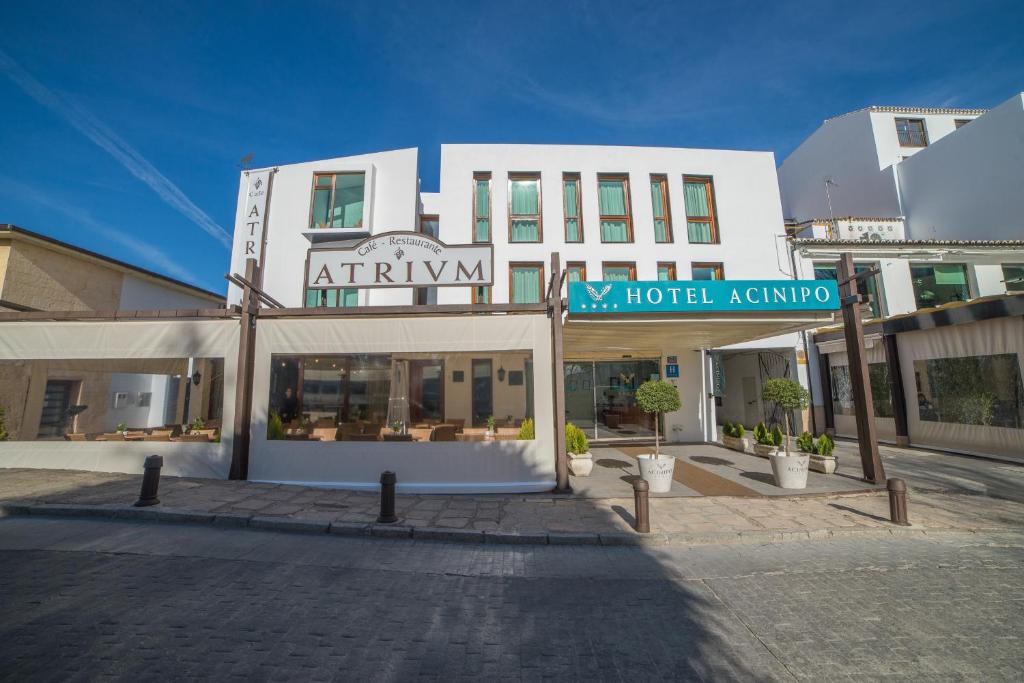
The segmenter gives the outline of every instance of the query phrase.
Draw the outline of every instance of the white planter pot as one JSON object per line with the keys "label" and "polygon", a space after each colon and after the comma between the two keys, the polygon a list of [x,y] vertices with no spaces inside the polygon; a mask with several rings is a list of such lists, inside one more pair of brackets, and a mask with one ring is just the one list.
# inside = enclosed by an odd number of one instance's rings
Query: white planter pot
{"label": "white planter pot", "polygon": [[747,439],[744,437],[734,437],[723,435],[722,439],[723,445],[730,449],[740,452],[746,452],[747,448]]}
{"label": "white planter pot", "polygon": [[802,489],[806,488],[809,463],[809,458],[808,454],[786,456],[785,454],[769,456],[776,483],[779,487],[787,489]]}
{"label": "white planter pot", "polygon": [[759,456],[764,457],[768,457],[773,456],[777,453],[778,449],[776,446],[756,443],[753,446],[754,453]]}
{"label": "white planter pot", "polygon": [[581,477],[589,476],[593,468],[593,460],[590,452],[582,454],[568,454],[569,460],[568,465],[571,472],[574,476]]}
{"label": "white planter pot", "polygon": [[825,456],[813,454],[809,454],[809,466],[811,470],[826,474],[831,474],[836,471],[837,461],[834,456]]}
{"label": "white planter pot", "polygon": [[662,455],[656,459],[653,454],[637,455],[641,478],[648,482],[650,493],[665,493],[670,491],[672,482],[675,460],[674,456]]}

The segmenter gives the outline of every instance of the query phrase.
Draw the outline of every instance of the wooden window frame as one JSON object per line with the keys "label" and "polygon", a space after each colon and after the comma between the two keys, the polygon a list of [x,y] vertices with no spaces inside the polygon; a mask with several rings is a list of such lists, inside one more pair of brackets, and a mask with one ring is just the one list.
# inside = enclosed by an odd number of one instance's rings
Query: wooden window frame
{"label": "wooden window frame", "polygon": [[[562,180],[563,216],[564,241],[569,244],[580,244],[584,242],[583,214],[582,205],[582,181],[580,173],[563,173]],[[575,182],[576,188],[576,193],[577,215],[574,217],[577,222],[579,235],[579,240],[570,240],[568,234],[568,222],[570,218],[567,214],[565,203],[565,184],[570,181]]]}
{"label": "wooden window frame", "polygon": [[[493,232],[494,228],[493,219],[493,185],[491,172],[473,172],[473,183],[471,197],[472,202],[471,211],[472,220],[471,223],[471,243],[486,244],[493,243]],[[488,196],[487,201],[488,239],[484,240],[477,240],[476,229],[477,221],[482,217],[477,215],[476,211],[477,203],[477,183],[482,180],[487,180]]]}
{"label": "wooden window frame", "polygon": [[[541,172],[514,172],[507,175],[507,202],[508,244],[534,244],[543,242],[543,222],[542,218],[543,206]],[[537,181],[538,199],[538,213],[517,215],[515,217],[530,219],[535,217],[537,221],[537,240],[512,240],[512,229],[513,217],[511,203],[511,191],[512,183],[517,180],[533,180]]]}
{"label": "wooden window frame", "polygon": [[[669,273],[669,277],[668,281],[677,281],[677,272],[676,263],[674,262],[662,261],[664,262],[657,262],[657,270],[659,270],[663,267],[668,268]],[[656,275],[659,274],[656,270]],[[658,279],[660,280],[660,276]]]}
{"label": "wooden window frame", "polygon": [[314,218],[313,214],[315,203],[316,192],[318,188],[317,183],[317,178],[328,176],[332,178],[330,189],[329,210],[333,215],[334,202],[336,185],[336,176],[343,175],[359,175],[363,176],[363,192],[364,214],[362,226],[344,229],[355,232],[368,230],[365,225],[366,183],[366,171],[358,170],[353,170],[349,171],[329,171],[314,172],[313,174],[310,198],[309,213],[307,224],[310,230],[317,230],[332,229],[329,225],[323,228],[316,227],[313,222]]}
{"label": "wooden window frame", "polygon": [[[894,119],[894,124],[897,134],[900,147],[917,148],[926,148],[929,144],[929,135],[928,137],[926,122],[924,118],[911,118],[899,117]],[[923,140],[923,144],[914,144],[911,142],[904,142],[901,137],[900,126],[900,122],[905,122],[908,126],[908,138],[910,137],[909,124],[920,124],[920,130]]]}
{"label": "wooden window frame", "polygon": [[[484,286],[471,286],[471,303],[476,304],[488,304],[493,303],[493,286],[482,285]],[[477,294],[477,289],[486,289],[488,294],[487,301],[480,301]]]}
{"label": "wooden window frame", "polygon": [[724,264],[721,262],[691,262],[691,279],[693,279],[693,270],[699,268],[707,268],[712,269],[716,272],[717,280],[724,280]]}
{"label": "wooden window frame", "polygon": [[710,215],[705,217],[691,217],[686,212],[686,222],[708,223],[711,228],[711,240],[707,242],[690,242],[689,237],[689,230],[687,225],[687,241],[691,244],[720,244],[720,233],[717,218],[717,207],[715,195],[713,176],[691,175],[683,175],[684,191],[684,212],[686,211],[685,204],[685,183],[703,183],[705,191],[708,209]]}
{"label": "wooden window frame", "polygon": [[[613,244],[620,244],[633,243],[634,241],[630,179],[628,173],[608,173],[597,175],[598,191],[598,201],[599,215],[598,226],[602,243]],[[625,195],[625,205],[626,213],[624,216],[614,215],[605,215],[601,213],[600,204],[600,191],[599,189],[601,181],[608,181],[613,180],[622,181]],[[627,227],[627,240],[623,242],[604,240],[601,224],[605,219],[612,220],[625,220]]]}
{"label": "wooden window frame", "polygon": [[608,268],[628,268],[629,272],[629,281],[637,281],[636,262],[612,261],[610,262],[602,262],[602,280],[604,280],[605,272]]}
{"label": "wooden window frame", "polygon": [[[660,219],[665,221],[666,229],[666,240],[658,240],[655,233],[655,243],[662,244],[674,243],[674,235],[669,198],[669,183],[667,174],[651,174],[650,178],[652,186],[656,182],[661,184],[663,197],[664,209],[664,216],[653,215],[655,221]],[[652,214],[654,209],[652,200]]]}
{"label": "wooden window frame", "polygon": [[508,303],[518,303],[513,301],[513,280],[512,276],[514,268],[538,268],[540,281],[540,299],[539,303],[543,303],[546,291],[545,272],[544,262],[509,262],[508,267]]}
{"label": "wooden window frame", "polygon": [[581,282],[587,281],[587,269],[586,262],[574,261],[569,261],[571,262],[566,262],[565,266],[567,271],[566,280],[567,284],[569,282],[568,277],[568,270],[574,268],[579,268],[581,271]]}

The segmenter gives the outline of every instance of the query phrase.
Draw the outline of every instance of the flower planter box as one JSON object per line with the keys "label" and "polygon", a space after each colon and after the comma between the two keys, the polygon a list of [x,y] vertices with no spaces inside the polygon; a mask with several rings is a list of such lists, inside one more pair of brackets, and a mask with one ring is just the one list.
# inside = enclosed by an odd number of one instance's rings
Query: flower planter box
{"label": "flower planter box", "polygon": [[569,469],[574,476],[581,477],[585,477],[589,476],[593,468],[593,463],[592,454],[588,452],[589,453],[579,454],[568,453],[569,460],[568,465]]}
{"label": "flower planter box", "polygon": [[833,456],[825,456],[814,454],[809,454],[809,468],[814,471],[826,474],[831,474],[835,472],[837,464],[837,459]]}
{"label": "flower planter box", "polygon": [[787,489],[806,489],[809,459],[809,455],[782,455],[773,455],[769,457],[777,486]]}
{"label": "flower planter box", "polygon": [[667,455],[662,455],[656,459],[652,452],[651,454],[637,456],[641,478],[648,482],[650,493],[665,493],[670,491],[674,471],[675,457]]}
{"label": "flower planter box", "polygon": [[734,437],[723,435],[722,438],[722,442],[724,446],[730,449],[741,452],[746,452],[748,443],[747,439],[744,437]]}
{"label": "flower planter box", "polygon": [[766,445],[758,443],[753,444],[753,450],[755,454],[761,457],[768,457],[773,456],[777,453],[778,449],[775,445]]}

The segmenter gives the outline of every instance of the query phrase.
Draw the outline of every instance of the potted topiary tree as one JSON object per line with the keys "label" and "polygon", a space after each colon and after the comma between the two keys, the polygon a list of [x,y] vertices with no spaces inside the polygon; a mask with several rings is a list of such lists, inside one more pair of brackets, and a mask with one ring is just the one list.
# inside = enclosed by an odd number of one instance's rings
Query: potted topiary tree
{"label": "potted topiary tree", "polygon": [[589,476],[593,468],[592,456],[589,450],[589,442],[583,430],[571,423],[566,423],[566,446],[569,459],[569,468],[573,475],[581,477]]}
{"label": "potted topiary tree", "polygon": [[724,445],[729,448],[741,452],[746,452],[747,442],[745,436],[745,427],[740,423],[725,422],[723,425],[723,435],[722,440]]}
{"label": "potted topiary tree", "polygon": [[655,428],[655,453],[638,456],[639,466],[641,477],[648,482],[651,492],[668,492],[671,488],[675,458],[669,455],[660,456],[659,419],[662,414],[678,410],[681,406],[678,390],[675,386],[662,380],[649,380],[640,385],[635,394],[636,403],[643,412],[654,414]]}
{"label": "potted topiary tree", "polygon": [[[784,410],[783,420],[786,428],[784,443],[785,447],[783,455],[778,453],[769,456],[777,486],[789,489],[804,489],[806,485],[809,462],[809,455],[805,454],[790,455],[789,415],[792,411],[804,408],[808,405],[809,394],[799,383],[787,378],[773,378],[766,381],[762,389],[762,400],[772,402]],[[779,430],[777,426],[772,431]]]}

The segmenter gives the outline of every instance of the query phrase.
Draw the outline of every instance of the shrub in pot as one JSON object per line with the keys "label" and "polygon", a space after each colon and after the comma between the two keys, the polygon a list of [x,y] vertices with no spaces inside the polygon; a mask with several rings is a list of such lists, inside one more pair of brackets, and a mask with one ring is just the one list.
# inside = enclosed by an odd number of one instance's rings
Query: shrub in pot
{"label": "shrub in pot", "polygon": [[518,440],[535,440],[535,424],[532,418],[525,419],[520,427],[517,437]]}
{"label": "shrub in pot", "polygon": [[730,449],[742,452],[746,451],[747,442],[744,437],[745,433],[745,427],[740,423],[735,423],[727,422],[723,424],[723,444]]}
{"label": "shrub in pot", "polygon": [[775,454],[778,444],[775,443],[772,433],[763,422],[759,422],[753,430],[753,434],[755,442],[753,447],[755,454],[765,457]]}
{"label": "shrub in pot", "polygon": [[822,434],[817,440],[813,442],[813,446],[809,453],[809,468],[815,471],[827,474],[831,474],[835,472],[837,465],[837,460],[833,453],[834,447],[834,443],[830,437],[826,434]]}
{"label": "shrub in pot", "polygon": [[593,468],[592,456],[589,450],[589,442],[583,430],[571,423],[567,423],[565,429],[567,454],[569,459],[568,466],[574,476],[584,477],[589,476]]}
{"label": "shrub in pot", "polygon": [[[772,402],[784,410],[784,422],[786,429],[784,442],[785,446],[783,455],[777,452],[769,456],[777,486],[784,488],[801,489],[806,487],[809,458],[807,454],[790,455],[789,413],[807,406],[809,398],[808,392],[797,382],[787,378],[772,378],[765,382],[762,391],[762,400]],[[780,428],[775,424],[771,433],[773,443],[778,447],[782,434]]]}
{"label": "shrub in pot", "polygon": [[637,456],[641,477],[648,482],[651,492],[670,492],[675,460],[673,456],[660,454],[659,420],[661,415],[678,410],[681,406],[678,389],[673,385],[663,380],[650,380],[641,384],[635,395],[636,404],[645,413],[654,414],[655,430],[655,453]]}

